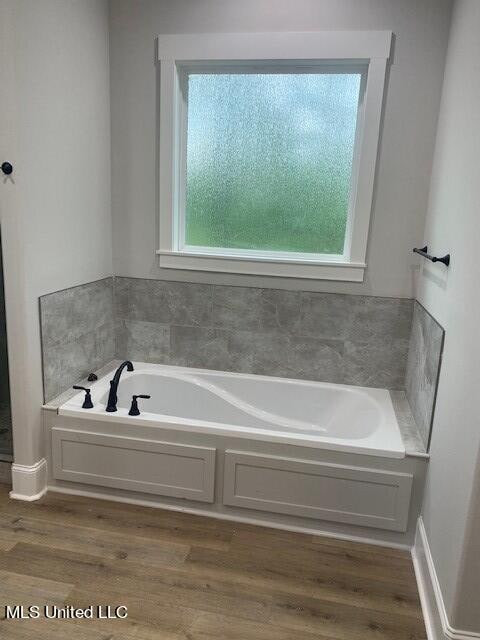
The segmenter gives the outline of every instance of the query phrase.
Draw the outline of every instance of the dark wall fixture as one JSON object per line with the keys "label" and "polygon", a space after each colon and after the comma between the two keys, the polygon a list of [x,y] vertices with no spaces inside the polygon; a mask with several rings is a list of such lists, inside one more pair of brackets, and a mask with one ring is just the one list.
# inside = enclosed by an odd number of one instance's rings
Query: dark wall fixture
{"label": "dark wall fixture", "polygon": [[445,256],[441,257],[436,257],[428,254],[428,247],[427,245],[420,249],[414,247],[413,252],[418,254],[430,261],[434,262],[439,262],[443,263],[447,268],[450,263],[450,254],[446,254]]}

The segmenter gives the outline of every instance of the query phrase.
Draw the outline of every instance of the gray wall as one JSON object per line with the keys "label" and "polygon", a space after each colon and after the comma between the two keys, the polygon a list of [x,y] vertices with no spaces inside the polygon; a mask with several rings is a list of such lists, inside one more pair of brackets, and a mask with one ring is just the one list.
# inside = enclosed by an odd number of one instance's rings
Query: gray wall
{"label": "gray wall", "polygon": [[405,389],[407,398],[424,444],[425,449],[428,450],[432,425],[440,366],[443,348],[444,332],[442,328],[436,321],[416,300],[414,306],[405,382]]}
{"label": "gray wall", "polygon": [[251,373],[403,390],[412,317],[413,300],[206,285],[155,280],[114,277],[59,291],[40,297],[40,307],[45,400],[49,400],[114,358]]}
{"label": "gray wall", "polygon": [[[412,257],[411,249],[419,243],[423,230],[450,15],[450,0],[367,0],[274,0],[175,0],[112,0],[110,7],[111,112],[112,122],[112,198],[114,273],[123,276],[295,288],[412,298],[413,268],[419,262]],[[215,275],[190,272],[160,271],[155,253],[158,247],[157,200],[158,168],[156,160],[157,133],[155,38],[159,33],[226,31],[319,30],[323,29],[390,29],[395,33],[394,55],[388,83],[384,123],[368,254],[368,268],[365,284],[356,284],[289,280],[286,284],[270,278]]]}
{"label": "gray wall", "polygon": [[206,285],[155,280],[114,277],[60,291],[40,298],[40,305],[45,399],[50,400],[93,370],[101,367],[114,358],[251,373],[403,390],[412,318],[413,300]]}
{"label": "gray wall", "polygon": [[2,104],[2,125],[0,129],[2,151],[15,167],[14,180],[3,182],[1,207],[6,295],[12,393],[15,463],[31,466],[42,458],[45,446],[41,424],[42,378],[38,299],[42,294],[112,275],[110,185],[110,125],[108,37],[108,5],[104,0],[2,0],[0,4]]}
{"label": "gray wall", "polygon": [[448,271],[440,265],[424,264],[418,284],[418,300],[446,328],[445,345],[430,450],[431,455],[423,511],[423,518],[450,623],[454,628],[480,633],[479,595],[480,591],[479,515],[480,437],[478,399],[480,387],[480,345],[478,334],[480,314],[478,244],[480,233],[479,203],[480,199],[480,165],[478,158],[480,143],[480,38],[480,3],[476,0],[457,0],[454,9],[435,155],[429,206],[424,239],[434,254],[452,253],[452,261]]}
{"label": "gray wall", "polygon": [[405,299],[386,298],[185,283],[156,280],[115,277],[115,298],[117,325],[117,357],[187,366],[396,389],[403,389],[411,324],[413,301]]}
{"label": "gray wall", "polygon": [[40,298],[40,307],[44,387],[44,398],[48,401],[95,370],[100,368],[115,357],[115,331],[113,293],[113,280],[112,277],[53,293]]}

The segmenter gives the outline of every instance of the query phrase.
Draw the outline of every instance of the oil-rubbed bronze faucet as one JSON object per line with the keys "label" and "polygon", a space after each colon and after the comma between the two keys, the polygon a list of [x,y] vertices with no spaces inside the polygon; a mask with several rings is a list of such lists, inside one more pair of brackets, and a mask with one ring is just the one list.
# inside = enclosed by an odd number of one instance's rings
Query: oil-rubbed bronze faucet
{"label": "oil-rubbed bronze faucet", "polygon": [[115,373],[113,378],[110,382],[110,390],[106,410],[108,412],[117,412],[117,400],[118,402],[117,392],[120,380],[120,378],[124,368],[126,367],[129,372],[135,370],[131,361],[124,361],[118,368]]}

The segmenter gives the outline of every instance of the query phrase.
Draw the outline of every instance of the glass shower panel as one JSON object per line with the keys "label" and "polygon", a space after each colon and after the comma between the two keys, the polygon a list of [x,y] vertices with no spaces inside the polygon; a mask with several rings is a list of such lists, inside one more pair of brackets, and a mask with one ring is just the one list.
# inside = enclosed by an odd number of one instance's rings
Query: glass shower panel
{"label": "glass shower panel", "polygon": [[8,366],[6,322],[4,292],[3,265],[1,239],[0,234],[0,460],[9,458],[12,454],[11,406],[10,405],[10,396]]}

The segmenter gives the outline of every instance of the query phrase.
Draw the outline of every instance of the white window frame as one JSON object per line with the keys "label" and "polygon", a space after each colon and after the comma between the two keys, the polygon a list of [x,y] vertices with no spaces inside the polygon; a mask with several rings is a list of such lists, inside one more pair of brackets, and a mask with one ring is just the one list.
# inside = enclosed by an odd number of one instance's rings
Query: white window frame
{"label": "white window frame", "polygon": [[[322,32],[296,32],[162,35],[158,37],[158,59],[160,64],[159,225],[159,261],[162,268],[270,276],[362,282],[364,278],[367,248],[387,62],[390,54],[392,31],[326,31]],[[267,65],[308,67],[340,64],[359,65],[365,69],[357,122],[357,135],[353,165],[350,204],[344,251],[342,256],[196,247],[182,245],[184,213],[186,107],[184,86],[186,73],[194,68],[205,69],[206,65],[227,66],[237,65],[253,69],[256,62],[261,69]]]}

